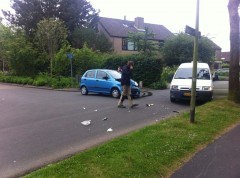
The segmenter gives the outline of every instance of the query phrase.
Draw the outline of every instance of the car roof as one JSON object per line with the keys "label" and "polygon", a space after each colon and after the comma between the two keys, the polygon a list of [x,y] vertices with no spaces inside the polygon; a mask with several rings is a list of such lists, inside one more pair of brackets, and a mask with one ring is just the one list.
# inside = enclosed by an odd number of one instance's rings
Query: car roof
{"label": "car roof", "polygon": [[[193,64],[193,62],[189,63],[183,63],[178,67],[181,68],[192,68]],[[206,63],[199,63],[198,61],[197,66],[199,68],[209,68],[209,65]]]}
{"label": "car roof", "polygon": [[108,72],[106,71],[115,71],[117,70],[109,69],[90,69],[86,71],[88,71],[99,70]]}

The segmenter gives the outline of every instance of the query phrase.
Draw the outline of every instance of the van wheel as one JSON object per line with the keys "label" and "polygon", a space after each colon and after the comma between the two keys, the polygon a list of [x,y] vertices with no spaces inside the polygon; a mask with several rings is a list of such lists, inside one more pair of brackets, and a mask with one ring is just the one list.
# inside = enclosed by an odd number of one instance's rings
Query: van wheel
{"label": "van wheel", "polygon": [[87,95],[88,93],[88,91],[86,87],[84,86],[82,86],[81,89],[81,94],[83,95]]}
{"label": "van wheel", "polygon": [[119,98],[120,96],[120,92],[117,88],[113,88],[111,91],[111,94],[113,98]]}

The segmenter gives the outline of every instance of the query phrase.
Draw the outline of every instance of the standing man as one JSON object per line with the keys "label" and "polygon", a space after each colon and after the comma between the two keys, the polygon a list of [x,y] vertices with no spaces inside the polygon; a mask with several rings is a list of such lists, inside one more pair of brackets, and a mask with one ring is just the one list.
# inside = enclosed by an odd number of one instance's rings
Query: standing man
{"label": "standing man", "polygon": [[126,96],[128,97],[129,107],[130,108],[132,108],[138,105],[139,104],[133,104],[133,102],[131,96],[131,82],[132,70],[134,65],[133,61],[129,61],[128,60],[127,65],[123,66],[122,70],[121,81],[122,89],[122,93],[118,103],[118,108],[126,108],[123,104],[123,102]]}

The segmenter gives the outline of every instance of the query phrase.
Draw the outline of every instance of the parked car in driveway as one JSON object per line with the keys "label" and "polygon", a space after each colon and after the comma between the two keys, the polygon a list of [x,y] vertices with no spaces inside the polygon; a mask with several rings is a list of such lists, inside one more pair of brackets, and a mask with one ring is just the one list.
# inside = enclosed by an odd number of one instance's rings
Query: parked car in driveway
{"label": "parked car in driveway", "polygon": [[[86,95],[90,92],[105,94],[111,95],[111,96],[115,98],[119,98],[121,94],[122,90],[121,83],[121,73],[117,72],[116,70],[104,69],[93,69],[85,72],[80,81],[80,88],[82,95]],[[135,97],[139,97],[140,95],[140,90],[137,82],[131,79],[131,88],[132,96]]]}

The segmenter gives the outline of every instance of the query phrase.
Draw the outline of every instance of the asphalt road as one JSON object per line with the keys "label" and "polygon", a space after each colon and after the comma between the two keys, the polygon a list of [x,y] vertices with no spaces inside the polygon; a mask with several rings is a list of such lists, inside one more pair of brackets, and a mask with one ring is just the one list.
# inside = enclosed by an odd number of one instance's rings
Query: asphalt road
{"label": "asphalt road", "polygon": [[[117,108],[117,100],[108,96],[104,96],[93,94],[87,96],[83,96],[78,92],[69,92],[20,87],[16,86],[0,84],[0,177],[17,177],[40,167],[64,158],[94,145],[102,143],[110,139],[142,127],[146,125],[153,124],[171,115],[177,114],[177,111],[187,110],[190,106],[186,103],[171,103],[169,97],[169,90],[157,90],[152,91],[153,96],[144,97],[134,100],[140,107],[130,110]],[[86,127],[80,123],[86,120],[91,120],[91,124]],[[146,104],[155,104],[147,108]],[[108,120],[102,120],[107,116]],[[111,128],[111,132],[106,131]],[[128,101],[125,101],[126,106]]]}
{"label": "asphalt road", "polygon": [[214,98],[219,98],[226,97],[228,93],[228,81],[213,81],[214,88],[212,89],[214,89],[213,92]]}

